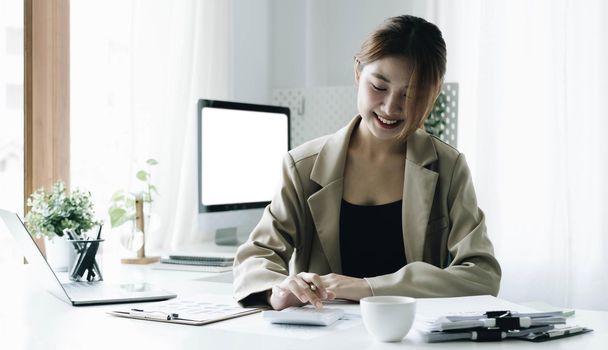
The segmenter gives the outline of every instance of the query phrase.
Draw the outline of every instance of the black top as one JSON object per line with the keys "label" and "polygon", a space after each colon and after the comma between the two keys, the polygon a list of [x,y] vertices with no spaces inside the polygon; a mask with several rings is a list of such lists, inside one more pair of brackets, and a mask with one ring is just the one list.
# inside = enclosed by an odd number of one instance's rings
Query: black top
{"label": "black top", "polygon": [[340,246],[342,269],[344,275],[361,278],[378,276],[395,272],[405,266],[406,262],[402,229],[402,201],[379,205],[366,206],[362,205],[355,205],[342,200],[340,215]]}

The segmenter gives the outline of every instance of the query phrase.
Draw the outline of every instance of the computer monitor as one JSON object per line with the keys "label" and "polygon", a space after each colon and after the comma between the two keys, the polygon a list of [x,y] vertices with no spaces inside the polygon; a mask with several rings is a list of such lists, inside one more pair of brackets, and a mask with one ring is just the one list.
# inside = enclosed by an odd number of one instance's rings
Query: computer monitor
{"label": "computer monitor", "polygon": [[282,158],[289,149],[290,141],[289,123],[290,111],[285,107],[203,99],[198,100],[198,191],[199,229],[205,235],[214,237],[216,243],[222,245],[235,245],[246,238],[260,219],[264,208],[269,204],[280,183]]}

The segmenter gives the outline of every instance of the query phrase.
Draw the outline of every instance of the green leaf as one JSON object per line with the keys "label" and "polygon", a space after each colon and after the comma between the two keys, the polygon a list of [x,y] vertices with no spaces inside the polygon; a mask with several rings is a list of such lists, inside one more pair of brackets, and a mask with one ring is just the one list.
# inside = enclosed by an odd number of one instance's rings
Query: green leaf
{"label": "green leaf", "polygon": [[152,166],[156,165],[159,163],[154,159],[149,159],[145,162],[148,164]]}
{"label": "green leaf", "polygon": [[136,175],[137,179],[138,179],[145,182],[146,181],[148,181],[149,175],[149,173],[143,170],[139,170]]}
{"label": "green leaf", "polygon": [[119,208],[114,207],[109,209],[109,213],[111,226],[113,228],[117,227],[123,224],[126,220],[125,218],[127,213],[125,209]]}
{"label": "green leaf", "polygon": [[37,236],[46,236],[50,238],[58,236],[63,236],[64,229],[70,229],[76,232],[84,232],[100,222],[94,219],[94,207],[91,198],[91,193],[77,188],[73,190],[70,195],[62,181],[57,181],[48,192],[41,188],[35,191],[28,199],[27,204],[31,209],[26,216],[26,224],[30,232]]}

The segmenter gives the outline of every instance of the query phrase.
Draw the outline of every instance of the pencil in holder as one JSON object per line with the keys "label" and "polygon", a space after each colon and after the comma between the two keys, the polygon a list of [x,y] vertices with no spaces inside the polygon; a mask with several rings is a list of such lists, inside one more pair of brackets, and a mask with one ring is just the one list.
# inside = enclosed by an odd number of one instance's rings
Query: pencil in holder
{"label": "pencil in holder", "polygon": [[82,281],[91,282],[104,280],[103,278],[99,264],[96,258],[100,243],[104,241],[104,239],[95,239],[93,240],[68,240],[73,246],[77,253],[76,260],[70,271],[70,280],[75,281]]}

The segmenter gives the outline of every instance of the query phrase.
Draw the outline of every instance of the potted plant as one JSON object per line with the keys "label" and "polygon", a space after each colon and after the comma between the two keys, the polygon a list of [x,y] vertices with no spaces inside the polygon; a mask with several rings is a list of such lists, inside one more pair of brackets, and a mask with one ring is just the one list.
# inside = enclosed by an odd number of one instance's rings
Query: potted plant
{"label": "potted plant", "polygon": [[[108,213],[110,220],[111,227],[115,228],[127,223],[131,223],[130,229],[122,231],[120,240],[123,247],[132,252],[137,252],[138,258],[145,258],[144,243],[145,245],[144,228],[148,226],[150,222],[150,208],[153,201],[153,196],[158,194],[156,187],[152,184],[151,177],[151,169],[159,163],[154,159],[146,160],[147,170],[142,169],[136,172],[136,178],[139,182],[141,190],[133,192],[122,190],[116,191],[111,198]],[[127,258],[120,260],[124,263],[141,263],[136,259]],[[155,261],[151,257],[150,262]]]}
{"label": "potted plant", "polygon": [[[75,239],[83,239],[85,233],[96,226],[101,225],[100,221],[96,220],[90,192],[77,189],[67,194],[64,182],[58,181],[52,187],[50,191],[40,188],[30,195],[27,201],[27,206],[31,208],[25,217],[26,225],[30,233],[38,238],[44,238],[47,243],[47,258],[53,267],[60,270],[67,269],[69,264],[68,255],[73,249],[69,247],[66,238]],[[52,246],[57,246],[59,250],[53,258]]]}
{"label": "potted plant", "polygon": [[132,222],[135,218],[136,212],[135,203],[137,198],[141,198],[141,200],[149,206],[153,201],[153,194],[158,194],[156,187],[151,182],[151,167],[156,165],[159,163],[154,159],[149,159],[145,162],[148,166],[148,170],[139,170],[136,174],[136,179],[143,185],[143,189],[141,191],[133,192],[128,192],[123,190],[119,190],[114,193],[110,201],[110,206],[108,211],[111,227],[115,228],[120,226],[127,222]]}

